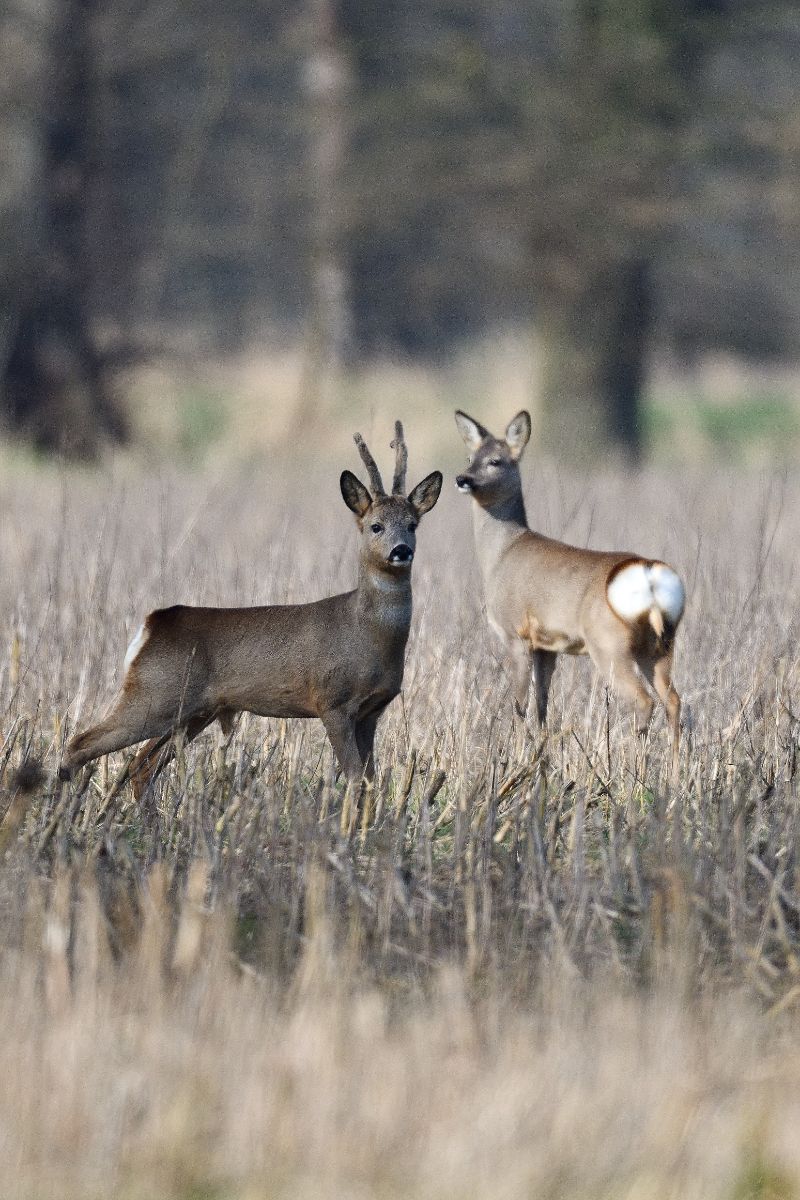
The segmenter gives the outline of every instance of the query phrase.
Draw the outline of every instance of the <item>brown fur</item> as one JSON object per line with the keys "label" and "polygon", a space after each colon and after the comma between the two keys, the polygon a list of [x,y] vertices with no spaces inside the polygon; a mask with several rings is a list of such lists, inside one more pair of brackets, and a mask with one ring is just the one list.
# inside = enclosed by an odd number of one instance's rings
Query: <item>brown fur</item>
{"label": "brown fur", "polygon": [[549,691],[558,653],[588,654],[602,675],[633,703],[638,727],[645,730],[654,705],[647,685],[653,688],[667,711],[673,742],[673,768],[678,766],[680,699],[670,679],[675,630],[656,606],[635,621],[624,620],[610,607],[607,585],[621,569],[635,562],[652,563],[629,552],[585,550],[541,535],[528,527],[518,463],[530,435],[530,417],[522,412],[509,424],[505,439],[498,439],[467,415],[458,411],[455,419],[471,455],[469,468],[457,478],[458,486],[472,494],[477,556],[483,577],[489,623],[501,639],[509,657],[517,711],[526,715],[529,686],[533,674],[538,721],[545,724]]}
{"label": "brown fur", "polygon": [[[127,670],[119,696],[101,721],[75,736],[68,745],[62,768],[63,777],[100,755],[146,740],[130,767],[135,792],[139,793],[175,752],[173,735],[182,730],[189,741],[216,719],[227,731],[237,711],[276,717],[317,717],[323,721],[338,762],[350,783],[374,774],[373,743],[377,719],[401,688],[412,608],[411,562],[393,559],[400,545],[414,552],[416,523],[438,500],[442,478],[437,471],[427,477],[408,495],[386,495],[380,487],[373,496],[349,471],[339,481],[344,499],[356,516],[361,538],[359,581],[355,590],[306,604],[242,608],[170,607],[147,615],[143,642]],[[399,422],[396,428],[397,465],[394,483],[405,482],[405,447]],[[362,442],[359,447],[374,485],[381,477]]]}

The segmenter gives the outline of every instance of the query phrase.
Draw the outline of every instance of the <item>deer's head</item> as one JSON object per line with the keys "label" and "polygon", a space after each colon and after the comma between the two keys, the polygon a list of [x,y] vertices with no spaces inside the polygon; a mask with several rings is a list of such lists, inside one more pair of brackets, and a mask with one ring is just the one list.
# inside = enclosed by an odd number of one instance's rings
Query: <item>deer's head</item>
{"label": "deer's head", "polygon": [[355,441],[369,477],[371,491],[349,470],[342,471],[340,486],[344,501],[355,515],[362,539],[361,555],[368,565],[387,573],[402,575],[410,571],[416,547],[416,530],[421,517],[435,505],[439,497],[443,480],[442,474],[436,470],[424,478],[409,494],[405,494],[406,483],[407,451],[401,422],[396,421],[393,445],[396,453],[395,467],[391,493],[386,492],[376,464],[360,434],[355,435]]}
{"label": "deer's head", "polygon": [[518,464],[531,433],[531,420],[528,412],[523,410],[515,416],[506,429],[504,438],[496,438],[486,428],[458,409],[455,414],[456,424],[469,452],[469,469],[456,477],[456,486],[462,492],[473,495],[480,504],[488,507],[504,500],[519,491],[521,485]]}

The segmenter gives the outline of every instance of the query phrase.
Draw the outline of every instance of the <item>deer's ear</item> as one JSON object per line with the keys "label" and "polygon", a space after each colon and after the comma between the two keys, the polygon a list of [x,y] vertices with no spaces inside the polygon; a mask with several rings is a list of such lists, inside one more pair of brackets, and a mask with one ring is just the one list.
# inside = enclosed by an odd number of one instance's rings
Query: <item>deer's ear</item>
{"label": "deer's ear", "polygon": [[434,507],[439,498],[443,481],[442,472],[434,471],[417,484],[408,497],[409,502],[420,517]]}
{"label": "deer's ear", "polygon": [[340,485],[341,493],[345,503],[351,511],[355,513],[359,518],[363,517],[368,510],[372,502],[372,497],[366,488],[353,473],[345,469],[340,476]]}
{"label": "deer's ear", "polygon": [[521,455],[531,435],[531,419],[529,414],[526,410],[522,410],[510,422],[506,430],[505,439],[513,458],[518,459]]}
{"label": "deer's ear", "polygon": [[468,449],[473,453],[477,450],[485,438],[490,436],[488,431],[476,421],[460,410],[456,410],[455,419],[457,427]]}

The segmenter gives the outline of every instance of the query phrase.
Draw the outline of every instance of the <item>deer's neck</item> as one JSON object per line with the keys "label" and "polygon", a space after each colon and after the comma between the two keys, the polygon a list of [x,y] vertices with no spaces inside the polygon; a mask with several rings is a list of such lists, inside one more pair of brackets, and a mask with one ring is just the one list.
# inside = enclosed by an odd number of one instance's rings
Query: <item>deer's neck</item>
{"label": "deer's neck", "polygon": [[508,547],[528,529],[524,500],[521,489],[517,492],[493,505],[483,506],[473,499],[473,521],[477,554],[484,582],[491,576]]}
{"label": "deer's neck", "polygon": [[359,620],[368,624],[390,638],[406,639],[410,625],[412,610],[412,596],[410,572],[402,574],[390,574],[362,564],[359,576],[359,584],[356,594],[356,603]]}

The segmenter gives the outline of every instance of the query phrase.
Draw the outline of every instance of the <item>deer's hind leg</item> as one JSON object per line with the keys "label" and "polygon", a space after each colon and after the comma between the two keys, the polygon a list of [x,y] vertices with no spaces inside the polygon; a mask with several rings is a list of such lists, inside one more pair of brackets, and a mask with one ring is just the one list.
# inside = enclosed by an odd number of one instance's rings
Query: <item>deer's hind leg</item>
{"label": "deer's hind leg", "polygon": [[[174,758],[177,750],[176,735],[180,732],[179,728],[147,742],[136,755],[130,764],[129,776],[135,800],[139,800],[147,787],[152,781]],[[215,720],[219,719],[224,732],[229,734],[233,723],[233,714],[227,710],[209,715],[202,714],[192,718],[182,727],[185,737],[183,743],[187,744],[195,738]]]}
{"label": "deer's hind leg", "polygon": [[[204,701],[204,671],[198,668],[194,649],[184,652],[183,648],[173,651],[169,644],[154,645],[152,637],[144,640],[141,630],[129,648],[122,688],[116,700],[99,722],[70,739],[59,774],[68,780],[75,770],[100,756],[146,740],[163,739],[180,726],[185,726],[202,712],[208,712],[208,705]],[[145,624],[148,628],[158,614],[151,614]]]}
{"label": "deer's hind leg", "polygon": [[174,724],[174,712],[166,713],[146,707],[123,688],[119,699],[101,721],[73,737],[69,743],[59,773],[62,778],[70,779],[75,770],[100,756],[127,747],[145,739],[160,738],[171,731]]}
{"label": "deer's hind leg", "polygon": [[182,692],[171,689],[154,703],[147,689],[142,687],[133,669],[129,669],[121,691],[117,699],[99,722],[74,736],[68,744],[60,772],[62,778],[69,779],[76,769],[103,755],[146,740],[163,739],[181,725],[186,725],[197,714],[199,696],[186,696],[186,688]]}
{"label": "deer's hind leg", "polygon": [[672,745],[671,768],[674,778],[677,772],[679,761],[681,699],[672,682],[671,675],[673,655],[673,644],[666,646],[660,645],[655,655],[641,655],[637,660],[641,672],[655,690],[666,711]]}
{"label": "deer's hind leg", "polygon": [[636,732],[641,735],[646,734],[652,714],[654,702],[638,669],[639,664],[628,646],[617,647],[614,653],[587,642],[587,648],[590,656],[601,674],[609,683],[615,692],[632,703],[634,708],[634,720]]}

